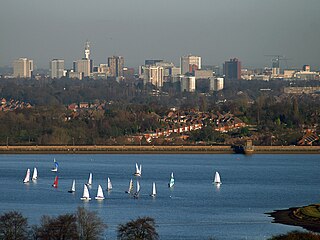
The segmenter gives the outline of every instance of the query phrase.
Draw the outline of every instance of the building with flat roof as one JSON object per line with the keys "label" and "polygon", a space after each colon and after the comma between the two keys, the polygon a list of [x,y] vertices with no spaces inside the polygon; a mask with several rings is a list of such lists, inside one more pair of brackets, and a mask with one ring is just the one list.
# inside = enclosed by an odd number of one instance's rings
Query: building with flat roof
{"label": "building with flat roof", "polygon": [[33,60],[32,60],[25,58],[20,58],[18,59],[13,61],[13,77],[20,78],[30,78],[32,77],[33,67]]}
{"label": "building with flat roof", "polygon": [[163,86],[164,74],[164,68],[160,66],[143,66],[143,73],[144,85],[148,84],[148,83],[153,85],[157,87],[157,88],[161,88]]}
{"label": "building with flat roof", "polygon": [[65,76],[64,61],[63,59],[53,59],[50,63],[50,75],[52,79],[55,78],[59,79],[60,78],[64,76]]}
{"label": "building with flat roof", "polygon": [[232,58],[234,59],[230,59],[230,61],[226,61],[223,66],[225,78],[227,81],[230,80],[237,80],[241,79],[241,62],[236,58]]}
{"label": "building with flat roof", "polygon": [[186,56],[181,57],[180,61],[181,73],[182,74],[188,74],[186,73],[194,74],[194,71],[200,69],[201,69],[201,57],[199,56],[190,55]]}
{"label": "building with flat roof", "polygon": [[110,76],[113,77],[119,78],[123,78],[124,59],[122,56],[121,56],[112,56],[107,58],[109,59],[107,60],[110,73]]}

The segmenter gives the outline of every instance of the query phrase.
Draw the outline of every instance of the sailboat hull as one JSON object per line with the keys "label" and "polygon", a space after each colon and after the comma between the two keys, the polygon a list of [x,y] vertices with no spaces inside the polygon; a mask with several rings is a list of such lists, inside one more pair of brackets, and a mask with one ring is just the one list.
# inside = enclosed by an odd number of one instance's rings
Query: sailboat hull
{"label": "sailboat hull", "polygon": [[104,200],[106,198],[102,197],[95,197],[95,200]]}
{"label": "sailboat hull", "polygon": [[83,197],[79,199],[86,201],[88,201],[92,199],[90,198],[85,198]]}

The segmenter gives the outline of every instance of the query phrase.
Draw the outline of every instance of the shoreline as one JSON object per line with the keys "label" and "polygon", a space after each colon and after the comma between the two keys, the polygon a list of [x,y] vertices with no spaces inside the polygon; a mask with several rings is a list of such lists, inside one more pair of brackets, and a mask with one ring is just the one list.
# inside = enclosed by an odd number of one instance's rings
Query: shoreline
{"label": "shoreline", "polygon": [[304,211],[304,209],[312,207],[316,207],[319,205],[308,205],[310,206],[299,207],[295,207],[287,209],[281,210],[274,210],[274,211],[270,213],[265,213],[267,214],[271,217],[273,218],[273,223],[277,223],[286,225],[297,226],[301,227],[309,231],[318,232],[319,234],[320,230],[320,218],[312,216],[312,214],[301,214],[301,211]]}
{"label": "shoreline", "polygon": [[[176,146],[103,146],[99,145],[83,146],[71,146],[67,145],[65,146],[0,146],[0,154],[48,154],[52,153],[57,154],[128,154],[231,154],[235,152],[232,146],[186,146],[182,145]],[[254,151],[246,155],[257,154],[320,154],[320,146],[254,146]]]}

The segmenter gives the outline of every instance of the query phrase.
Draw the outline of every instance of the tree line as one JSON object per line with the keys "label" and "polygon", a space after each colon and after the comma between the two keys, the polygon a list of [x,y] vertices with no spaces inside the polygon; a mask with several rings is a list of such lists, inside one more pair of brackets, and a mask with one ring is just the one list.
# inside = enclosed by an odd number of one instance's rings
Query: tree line
{"label": "tree line", "polygon": [[[223,113],[229,112],[238,117],[250,127],[238,131],[227,133],[215,133],[212,128],[206,128],[199,131],[190,133],[189,140],[185,144],[203,141],[220,144],[229,144],[236,139],[240,139],[244,137],[253,137],[258,145],[286,145],[295,144],[306,128],[316,128],[320,125],[319,115],[320,103],[318,95],[287,95],[282,92],[283,87],[290,86],[290,81],[272,81],[268,82],[254,81],[237,81],[229,85],[222,91],[205,94],[200,92],[184,93],[176,91],[174,87],[168,83],[163,89],[166,93],[160,92],[154,96],[152,86],[145,87],[138,82],[118,82],[110,80],[97,80],[87,79],[83,80],[61,79],[57,80],[47,79],[40,80],[4,79],[0,81],[0,96],[10,99],[11,98],[31,103],[35,108],[18,110],[11,112],[0,112],[0,122],[2,129],[0,133],[0,145],[21,144],[25,145],[32,144],[44,145],[49,144],[69,145],[120,144],[131,144],[125,140],[129,136],[155,130],[166,126],[159,122],[159,118],[165,115],[173,107],[183,110],[195,109],[202,112]],[[67,108],[67,104],[74,103],[87,102],[91,103],[96,102],[111,102],[102,110],[95,110],[84,112],[77,116]],[[320,83],[314,82],[302,81],[294,84],[312,86]],[[157,141],[151,144],[166,144],[165,141]],[[143,141],[138,144],[147,143]]]}
{"label": "tree line", "polygon": [[[104,235],[107,228],[107,226],[97,214],[96,212],[90,211],[82,207],[78,207],[76,213],[60,215],[56,217],[51,217],[46,215],[42,216],[39,225],[34,225],[30,227],[26,218],[20,212],[12,211],[0,215],[0,239],[3,240],[96,240],[105,239]],[[122,240],[156,240],[160,237],[157,232],[154,219],[149,217],[138,217],[136,220],[132,220],[124,224],[119,224],[117,231],[117,239]]]}

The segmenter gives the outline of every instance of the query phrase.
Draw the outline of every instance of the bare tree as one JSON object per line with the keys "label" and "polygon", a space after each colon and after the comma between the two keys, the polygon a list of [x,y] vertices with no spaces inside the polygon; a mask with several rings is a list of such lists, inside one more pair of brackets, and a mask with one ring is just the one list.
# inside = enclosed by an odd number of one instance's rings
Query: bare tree
{"label": "bare tree", "polygon": [[28,227],[27,218],[23,217],[23,215],[22,214],[15,211],[11,211],[9,212],[4,214],[0,216],[0,239],[5,240],[24,240],[28,239]]}
{"label": "bare tree", "polygon": [[82,207],[78,207],[76,214],[77,221],[78,235],[80,240],[98,240],[103,238],[104,232],[107,227],[107,226],[101,219],[97,214],[96,212],[89,211]]}
{"label": "bare tree", "polygon": [[159,239],[159,237],[155,227],[155,221],[153,218],[149,217],[140,217],[135,220],[130,221],[125,224],[119,224],[117,232],[117,236],[119,240],[155,240]]}
{"label": "bare tree", "polygon": [[76,219],[76,216],[73,214],[65,214],[63,215],[59,215],[59,216],[55,218],[47,216],[43,216],[41,220],[41,226],[37,228],[35,228],[36,234],[33,234],[33,236],[36,236],[35,239],[44,240],[77,240],[78,238]]}

